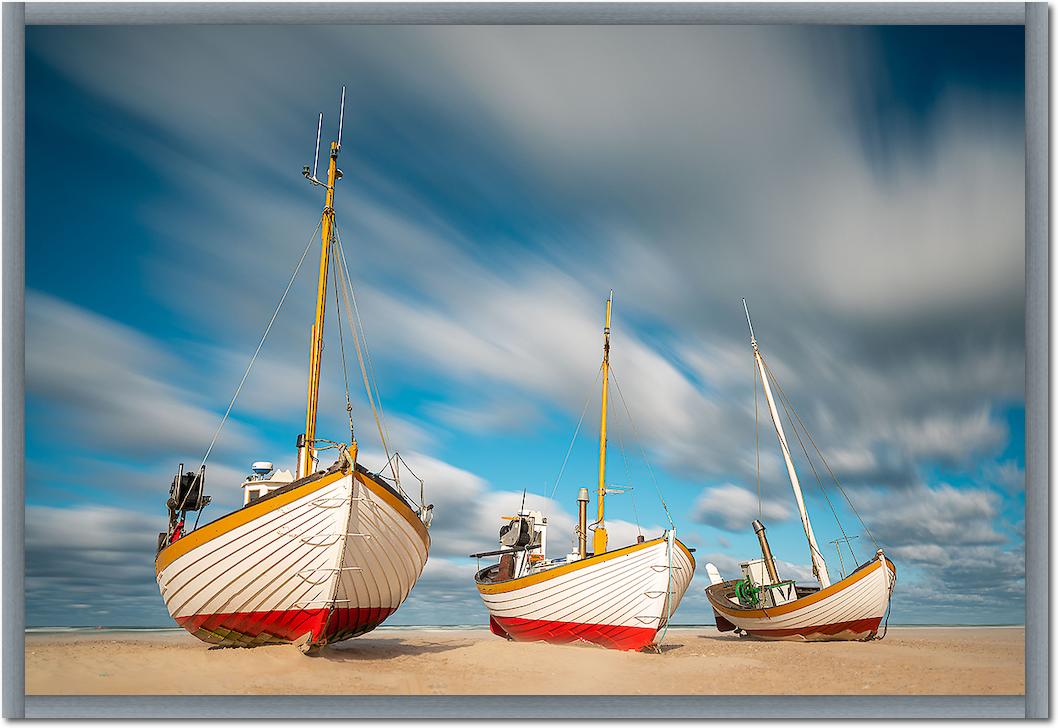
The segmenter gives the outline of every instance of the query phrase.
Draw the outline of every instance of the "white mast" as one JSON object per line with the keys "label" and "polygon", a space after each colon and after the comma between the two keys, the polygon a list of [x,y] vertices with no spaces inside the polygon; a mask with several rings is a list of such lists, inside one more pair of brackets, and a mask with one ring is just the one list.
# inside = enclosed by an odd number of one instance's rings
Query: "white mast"
{"label": "white mast", "polygon": [[743,302],[750,331],[755,360],[760,376],[772,419],[783,455],[804,529],[810,548],[813,570],[822,588],[830,587],[830,580],[826,565],[818,546],[812,529],[800,486],[781,421],[773,398],[768,378],[753,330],[746,301],[743,297]]}

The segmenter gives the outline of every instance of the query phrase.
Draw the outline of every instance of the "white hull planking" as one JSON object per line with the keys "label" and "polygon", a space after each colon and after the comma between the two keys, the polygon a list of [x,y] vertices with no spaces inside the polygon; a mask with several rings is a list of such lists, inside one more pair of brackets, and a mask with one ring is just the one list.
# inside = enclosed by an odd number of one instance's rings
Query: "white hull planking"
{"label": "white hull planking", "polygon": [[663,538],[651,545],[592,565],[562,573],[564,567],[557,567],[555,576],[508,591],[485,593],[488,586],[479,584],[484,602],[491,616],[500,620],[514,619],[546,623],[550,622],[628,627],[658,631],[664,627],[669,616],[675,612],[691,581],[694,565],[688,553],[679,545],[673,545],[671,603],[667,605],[665,596],[669,589],[669,562],[667,541]]}
{"label": "white hull planking", "polygon": [[[386,500],[346,472],[320,488],[263,513],[192,548],[157,572],[157,581],[170,614],[179,624],[200,615],[282,613],[331,608],[376,611],[385,618],[406,599],[427,561],[429,540]],[[217,641],[244,644],[248,636],[218,637]],[[257,637],[254,642],[282,641],[267,634]],[[250,504],[246,509],[267,505],[267,499]]]}
{"label": "white hull planking", "polygon": [[729,622],[752,635],[764,638],[819,641],[861,639],[876,631],[889,605],[891,586],[895,581],[895,567],[886,559],[886,569],[877,560],[867,563],[861,570],[815,594],[811,594],[788,604],[763,610],[745,610],[716,592],[716,587],[707,588],[707,594],[713,607]]}

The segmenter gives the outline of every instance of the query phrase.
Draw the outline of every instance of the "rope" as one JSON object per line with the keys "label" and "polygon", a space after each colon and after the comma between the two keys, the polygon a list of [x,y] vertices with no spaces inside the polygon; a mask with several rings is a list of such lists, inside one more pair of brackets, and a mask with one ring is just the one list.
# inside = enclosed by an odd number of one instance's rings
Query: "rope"
{"label": "rope", "polygon": [[290,290],[297,274],[309,251],[316,233],[322,223],[322,218],[312,233],[298,262],[275,309],[245,370],[233,396],[211,441],[201,462],[200,469],[204,466],[229,416],[245,382],[254,364]]}
{"label": "rope", "polygon": [[895,578],[891,580],[889,578],[887,561],[884,554],[880,556],[881,566],[888,585],[887,604],[884,627],[881,636],[876,636],[876,640],[882,640],[887,636],[888,623],[891,612],[892,600],[892,594],[895,588]]}
{"label": "rope", "polygon": [[671,618],[671,605],[673,574],[672,555],[675,538],[675,528],[673,527],[667,540],[668,558],[668,584],[666,596],[666,622],[657,643],[659,654],[661,644],[665,639]]}
{"label": "rope", "polygon": [[876,638],[879,641],[883,640],[886,636],[888,627],[889,616],[891,612],[891,594],[892,590],[890,590],[890,596],[887,607],[883,630],[882,634]]}
{"label": "rope", "polygon": [[[572,438],[561,467],[549,497],[553,499],[566,466],[585,416],[587,409],[592,397],[591,391],[586,400]],[[595,383],[597,383],[602,370],[601,363],[596,375]]]}
{"label": "rope", "polygon": [[632,418],[615,373],[612,363],[611,362],[609,369],[627,417],[632,426],[636,441],[658,496],[671,529],[675,528],[671,514],[664,499],[649,461],[646,456],[638,430],[634,420]]}
{"label": "rope", "polygon": [[[354,343],[363,382],[388,463],[395,480],[399,486],[396,468],[389,450],[388,442],[373,392],[360,340],[360,333],[350,320],[349,325],[354,337]],[[342,294],[348,310],[356,311],[355,302],[350,307],[350,296],[351,282],[349,278],[348,269],[340,239],[336,236],[344,274],[340,279],[342,284]],[[357,320],[359,323],[359,316],[357,312]]]}
{"label": "rope", "polygon": [[338,261],[333,246],[330,246],[330,254],[333,260],[332,271],[332,278],[334,282],[334,288],[335,306],[342,364],[342,368],[345,387],[346,409],[349,424],[350,438],[351,442],[355,440],[350,391],[347,367],[347,361],[344,346],[344,338],[342,328],[342,318],[338,295],[338,280],[337,273]]}
{"label": "rope", "polygon": [[[382,425],[386,432],[387,439],[391,439],[382,406],[381,397],[377,385],[378,379],[368,345],[366,331],[361,320],[355,294],[355,289],[352,285],[351,278],[349,278],[350,284],[349,289],[355,315],[357,320],[357,325],[364,342],[363,346],[368,368],[379,410],[382,414]],[[346,276],[349,277],[348,266],[345,260],[344,248],[341,243],[340,231],[336,223],[335,229]]]}
{"label": "rope", "polygon": [[[366,334],[359,311],[344,249],[341,239],[339,228],[335,224],[335,233],[343,269],[343,295],[346,299],[348,311],[350,299],[352,303],[351,309],[356,317],[356,327],[351,326],[354,336],[354,341],[366,391],[385,454],[391,463],[390,467],[395,483],[399,486],[399,477],[397,469],[390,456],[389,445],[390,436],[386,423],[380,395],[377,385],[377,378],[369,352]],[[363,338],[363,344],[361,348],[361,338]]]}

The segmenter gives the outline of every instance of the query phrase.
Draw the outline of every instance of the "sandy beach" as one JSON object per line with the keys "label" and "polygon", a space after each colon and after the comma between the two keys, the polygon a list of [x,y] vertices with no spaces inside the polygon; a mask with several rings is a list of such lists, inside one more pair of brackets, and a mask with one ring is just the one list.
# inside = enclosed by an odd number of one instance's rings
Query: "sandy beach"
{"label": "sandy beach", "polygon": [[327,649],[318,657],[305,657],[289,646],[236,649],[212,649],[182,632],[29,633],[26,638],[26,690],[32,695],[220,694],[497,694],[496,671],[500,665],[515,666],[519,679],[504,680],[504,692],[511,694],[577,694],[589,691],[588,675],[594,675],[589,692],[614,694],[690,694],[1019,695],[1024,693],[1024,629],[1020,627],[893,627],[884,641],[868,643],[825,643],[759,642],[718,634],[713,627],[672,628],[661,654],[612,652],[588,645],[511,644],[483,630],[385,629]]}

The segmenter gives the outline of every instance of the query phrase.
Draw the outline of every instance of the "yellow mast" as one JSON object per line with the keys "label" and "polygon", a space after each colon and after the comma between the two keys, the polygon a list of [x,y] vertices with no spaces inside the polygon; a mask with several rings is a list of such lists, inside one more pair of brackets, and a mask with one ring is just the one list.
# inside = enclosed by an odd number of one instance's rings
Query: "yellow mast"
{"label": "yellow mast", "polygon": [[331,141],[325,201],[321,224],[321,238],[322,242],[315,316],[311,337],[307,405],[305,432],[298,441],[297,478],[302,478],[312,473],[314,468],[315,450],[314,444],[316,429],[317,411],[323,340],[323,331],[326,303],[328,268],[334,223],[333,201],[335,184],[338,174],[336,163],[340,147],[340,143]]}
{"label": "yellow mast", "polygon": [[608,539],[604,521],[605,501],[606,490],[605,485],[607,430],[607,410],[611,312],[613,292],[611,291],[607,302],[606,309],[602,370],[602,395],[600,429],[599,471],[598,484],[598,515],[593,540],[593,550],[596,555],[606,552]]}

